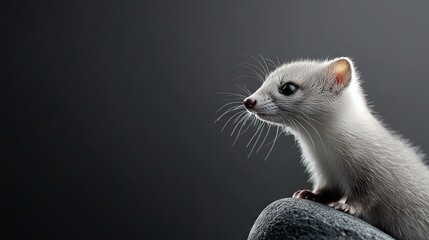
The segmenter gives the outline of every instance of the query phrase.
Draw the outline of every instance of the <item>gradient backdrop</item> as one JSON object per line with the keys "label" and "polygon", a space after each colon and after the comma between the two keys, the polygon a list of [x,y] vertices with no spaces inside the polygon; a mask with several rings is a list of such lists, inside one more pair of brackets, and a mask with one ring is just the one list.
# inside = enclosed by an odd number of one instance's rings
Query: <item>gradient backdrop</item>
{"label": "gradient backdrop", "polygon": [[354,59],[364,81],[364,88],[378,111],[389,125],[429,152],[428,108],[429,3],[417,4],[412,2],[374,1],[345,2],[339,1],[164,1],[71,1],[67,2],[13,1],[1,3],[1,101],[2,105],[0,167],[3,229],[0,234],[16,239],[245,239],[254,221],[262,209],[274,200],[290,196],[295,190],[310,187],[299,161],[299,154],[292,136],[282,136],[267,161],[263,160],[269,147],[247,159],[249,149],[245,147],[250,136],[243,136],[234,148],[229,133],[220,131],[225,120],[215,125],[216,111],[224,102],[223,97],[215,94],[220,91],[239,91],[234,85],[245,83],[252,90],[256,89],[258,82],[251,79],[233,79],[250,72],[236,64],[253,61],[248,54],[286,61],[301,57],[318,58],[348,56]]}

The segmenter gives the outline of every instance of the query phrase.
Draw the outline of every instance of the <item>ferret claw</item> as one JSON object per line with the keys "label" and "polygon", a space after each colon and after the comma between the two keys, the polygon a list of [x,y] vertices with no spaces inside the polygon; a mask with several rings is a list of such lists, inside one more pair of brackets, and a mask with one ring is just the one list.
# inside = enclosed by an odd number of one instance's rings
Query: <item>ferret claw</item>
{"label": "ferret claw", "polygon": [[292,198],[306,199],[309,200],[316,201],[317,197],[318,196],[311,191],[309,190],[298,190],[293,194]]}
{"label": "ferret claw", "polygon": [[333,209],[334,208],[337,210],[347,213],[351,215],[355,215],[356,213],[356,209],[348,204],[347,203],[343,203],[339,202],[340,203],[336,203],[333,205]]}

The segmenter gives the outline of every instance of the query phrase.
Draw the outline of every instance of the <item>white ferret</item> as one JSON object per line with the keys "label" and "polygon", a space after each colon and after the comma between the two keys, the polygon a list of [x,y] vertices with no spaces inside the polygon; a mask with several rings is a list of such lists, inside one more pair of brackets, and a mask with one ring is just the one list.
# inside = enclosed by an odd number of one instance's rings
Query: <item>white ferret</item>
{"label": "white ferret", "polygon": [[429,239],[429,170],[423,161],[423,155],[406,140],[386,127],[375,115],[367,103],[361,87],[360,82],[352,61],[348,58],[343,57],[328,61],[298,61],[282,65],[269,74],[259,89],[244,100],[244,104],[248,111],[261,120],[271,124],[280,125],[295,136],[302,153],[302,160],[310,175],[310,179],[313,184],[313,190],[299,190],[292,197],[308,199],[331,205],[337,209],[354,215],[383,230],[398,239]]}

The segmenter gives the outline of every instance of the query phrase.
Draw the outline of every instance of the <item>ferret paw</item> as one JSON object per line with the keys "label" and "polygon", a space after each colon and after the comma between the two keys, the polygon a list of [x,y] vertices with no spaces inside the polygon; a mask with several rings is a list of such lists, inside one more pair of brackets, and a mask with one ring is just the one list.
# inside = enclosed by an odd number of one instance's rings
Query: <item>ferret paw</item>
{"label": "ferret paw", "polygon": [[333,209],[334,207],[335,209],[351,215],[355,215],[356,213],[356,209],[348,204],[347,203],[343,203],[339,202],[333,205]]}
{"label": "ferret paw", "polygon": [[307,190],[299,190],[295,192],[292,197],[293,198],[305,199],[315,201],[317,200],[317,195],[312,192],[313,191]]}

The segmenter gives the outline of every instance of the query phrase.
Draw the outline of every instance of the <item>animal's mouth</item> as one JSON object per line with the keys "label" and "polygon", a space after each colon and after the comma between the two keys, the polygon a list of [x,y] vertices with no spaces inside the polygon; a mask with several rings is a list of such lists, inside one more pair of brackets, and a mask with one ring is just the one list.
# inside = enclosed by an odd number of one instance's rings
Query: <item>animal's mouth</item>
{"label": "animal's mouth", "polygon": [[272,114],[260,113],[256,112],[255,115],[257,115],[259,117],[265,117],[274,116]]}

